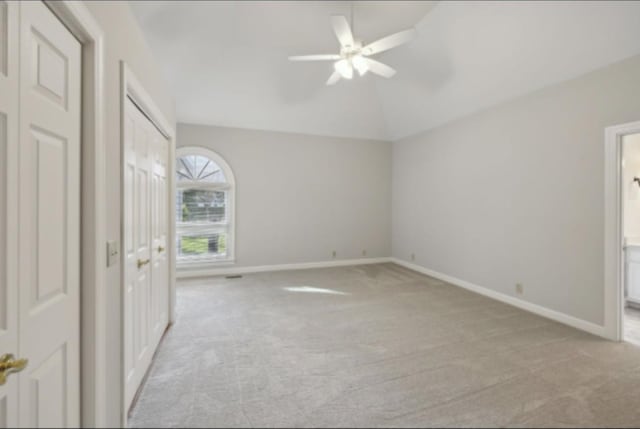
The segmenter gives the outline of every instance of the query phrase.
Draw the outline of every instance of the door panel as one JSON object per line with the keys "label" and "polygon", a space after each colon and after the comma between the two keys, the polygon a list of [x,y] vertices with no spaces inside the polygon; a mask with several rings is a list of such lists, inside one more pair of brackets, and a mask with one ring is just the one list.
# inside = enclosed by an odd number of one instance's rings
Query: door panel
{"label": "door panel", "polygon": [[63,345],[50,356],[44,360],[38,368],[33,368],[30,376],[32,388],[34,406],[32,420],[34,423],[33,427],[66,427],[68,420],[66,416],[68,391],[66,387],[66,374],[67,366],[66,345]]}
{"label": "door panel", "polygon": [[125,384],[128,397],[129,387],[134,382],[135,366],[134,327],[133,323],[135,302],[134,303],[135,278],[127,274],[131,271],[136,262],[135,241],[135,231],[134,227],[135,221],[134,205],[135,167],[135,150],[134,143],[135,123],[127,106],[125,110],[124,121],[123,157],[124,165],[123,170],[124,174],[123,181],[124,204],[123,208],[124,236],[123,244],[124,254],[124,268],[125,272],[124,279],[124,339],[125,343],[124,352],[124,364]]}
{"label": "door panel", "polygon": [[[18,47],[19,3],[0,0],[0,355],[8,353],[19,355],[18,332],[17,230],[16,225],[17,219],[17,176],[19,121],[19,54]],[[8,377],[6,384],[0,386],[0,427],[16,427],[18,423],[18,376],[15,374]]]}
{"label": "door panel", "polygon": [[52,301],[66,294],[67,285],[66,280],[66,233],[65,220],[69,214],[67,200],[66,184],[69,179],[66,168],[67,152],[67,140],[58,136],[48,135],[38,130],[32,129],[31,142],[33,146],[32,153],[35,157],[33,161],[35,180],[33,184],[34,200],[37,212],[35,212],[33,229],[39,233],[35,235],[36,245],[33,250],[34,256],[33,261],[38,281],[33,282],[32,286],[36,288],[31,295],[33,299],[31,311],[40,306],[46,306]]}
{"label": "door panel", "polygon": [[20,7],[20,55],[21,79],[20,84],[19,215],[18,230],[20,305],[20,354],[29,360],[29,365],[20,375],[20,426],[78,426],[80,414],[79,352],[80,164],[80,91],[81,45],[42,2],[21,2]]}
{"label": "door panel", "polygon": [[125,303],[126,313],[125,330],[128,334],[125,340],[126,367],[125,394],[125,408],[129,407],[142,380],[145,370],[150,364],[152,356],[151,340],[149,330],[150,298],[150,265],[144,262],[150,260],[151,248],[149,227],[150,207],[150,143],[144,117],[133,103],[127,98],[125,106],[125,137],[124,142],[125,170],[125,216],[132,220],[125,225],[124,241],[127,252],[125,270],[125,282],[126,286]]}
{"label": "door panel", "polygon": [[[134,202],[136,222],[133,229],[137,232],[137,240],[134,247],[136,254],[136,268],[137,280],[135,284],[135,312],[136,318],[134,323],[137,340],[135,344],[137,364],[137,368],[147,367],[151,360],[150,339],[148,321],[150,310],[150,272],[148,263],[138,267],[137,261],[149,261],[151,251],[149,237],[150,233],[149,228],[150,206],[149,208],[150,190],[149,172],[150,164],[150,156],[149,137],[144,123],[141,119],[139,110],[135,109],[133,113],[137,119],[135,123],[135,138],[134,142],[136,154],[136,182]],[[137,384],[142,380],[142,374],[137,374]]]}
{"label": "door panel", "polygon": [[152,322],[152,335],[155,343],[159,342],[168,323],[168,298],[169,294],[168,281],[167,237],[168,233],[167,229],[168,205],[167,170],[168,144],[166,139],[153,125],[149,124],[153,143],[153,179],[152,212],[153,250],[152,254],[153,270],[152,277],[153,281],[152,294],[153,309]]}
{"label": "door panel", "polygon": [[37,28],[32,28],[31,41],[32,39],[32,57],[31,62],[33,66],[31,72],[32,87],[46,98],[66,109],[68,96],[67,87],[69,78],[68,59],[65,54],[55,47],[47,37],[40,33]]}

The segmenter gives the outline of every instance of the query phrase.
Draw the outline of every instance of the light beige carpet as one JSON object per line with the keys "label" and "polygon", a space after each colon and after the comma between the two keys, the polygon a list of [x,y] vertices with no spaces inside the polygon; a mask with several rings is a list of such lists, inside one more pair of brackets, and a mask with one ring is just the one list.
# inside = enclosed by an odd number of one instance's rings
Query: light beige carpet
{"label": "light beige carpet", "polygon": [[611,343],[391,264],[256,274],[233,280],[220,278],[183,282],[178,290],[178,319],[165,339],[130,420],[133,427],[265,427],[438,427],[640,426],[640,349],[628,344]]}

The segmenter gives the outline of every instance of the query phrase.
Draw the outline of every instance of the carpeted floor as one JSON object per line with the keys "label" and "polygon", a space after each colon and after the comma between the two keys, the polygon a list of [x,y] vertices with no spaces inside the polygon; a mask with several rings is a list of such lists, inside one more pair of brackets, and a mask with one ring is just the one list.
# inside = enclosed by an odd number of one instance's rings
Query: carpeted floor
{"label": "carpeted floor", "polygon": [[213,278],[183,282],[178,290],[178,319],[165,338],[130,420],[132,427],[265,427],[346,427],[414,427],[471,426],[476,427],[640,426],[640,349],[629,344],[608,342],[391,264],[365,266],[254,274],[238,279]]}

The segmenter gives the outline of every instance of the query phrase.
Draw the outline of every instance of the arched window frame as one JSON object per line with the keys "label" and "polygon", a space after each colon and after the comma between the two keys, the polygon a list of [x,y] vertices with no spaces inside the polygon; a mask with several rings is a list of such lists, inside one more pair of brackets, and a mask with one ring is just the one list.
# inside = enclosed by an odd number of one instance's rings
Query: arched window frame
{"label": "arched window frame", "polygon": [[177,258],[177,268],[202,267],[217,264],[233,263],[235,259],[235,196],[236,186],[234,174],[230,166],[222,157],[212,150],[196,146],[189,146],[176,149],[176,171],[172,172],[176,176],[179,159],[186,156],[196,155],[208,158],[220,167],[226,179],[225,183],[192,182],[176,180],[176,189],[204,189],[214,191],[226,191],[226,205],[225,222],[211,223],[205,226],[186,223],[176,220],[176,242],[174,246],[178,246],[179,238],[184,232],[197,232],[200,228],[218,229],[227,233],[226,243],[227,247],[226,255],[214,256]]}

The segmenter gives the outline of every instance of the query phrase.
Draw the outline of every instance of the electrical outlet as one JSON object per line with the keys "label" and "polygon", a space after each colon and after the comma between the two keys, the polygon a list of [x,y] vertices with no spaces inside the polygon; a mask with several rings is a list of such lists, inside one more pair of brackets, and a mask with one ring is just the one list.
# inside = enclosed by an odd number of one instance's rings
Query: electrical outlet
{"label": "electrical outlet", "polygon": [[362,256],[367,256],[367,251],[368,250],[364,249],[362,251]]}
{"label": "electrical outlet", "polygon": [[334,249],[332,252],[332,258],[336,258],[337,254],[337,253]]}
{"label": "electrical outlet", "polygon": [[413,252],[411,255],[411,260],[414,261],[415,261],[415,255]]}
{"label": "electrical outlet", "polygon": [[522,283],[516,283],[515,288],[516,292],[518,295],[522,295],[524,292],[524,287]]}

